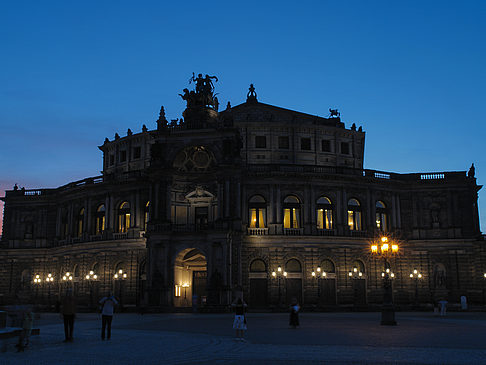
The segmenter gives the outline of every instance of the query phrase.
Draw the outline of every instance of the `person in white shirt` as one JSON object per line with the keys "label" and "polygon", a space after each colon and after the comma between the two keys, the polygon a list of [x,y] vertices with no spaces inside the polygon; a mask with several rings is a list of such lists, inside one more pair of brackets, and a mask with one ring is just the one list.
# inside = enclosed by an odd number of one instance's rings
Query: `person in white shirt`
{"label": "person in white shirt", "polygon": [[102,310],[102,324],[101,339],[104,340],[105,338],[105,330],[107,327],[107,339],[109,340],[111,336],[111,326],[114,310],[114,306],[119,303],[115,298],[111,292],[109,294],[101,299],[99,303],[100,303]]}

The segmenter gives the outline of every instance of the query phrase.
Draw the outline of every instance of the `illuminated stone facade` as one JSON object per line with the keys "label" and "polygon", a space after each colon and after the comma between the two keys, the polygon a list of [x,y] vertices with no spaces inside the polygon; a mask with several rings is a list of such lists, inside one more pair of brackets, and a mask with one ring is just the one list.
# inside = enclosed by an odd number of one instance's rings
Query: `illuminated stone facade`
{"label": "illuminated stone facade", "polygon": [[[103,175],[52,189],[26,190],[17,188],[6,192],[3,231],[0,253],[0,302],[31,301],[41,304],[53,303],[64,287],[72,285],[82,304],[92,305],[103,292],[112,289],[125,306],[148,306],[156,308],[187,307],[197,303],[200,308],[221,309],[230,304],[235,288],[241,286],[251,308],[283,308],[295,296],[305,307],[317,309],[380,304],[383,294],[381,274],[385,264],[370,254],[370,240],[385,234],[399,243],[399,254],[388,263],[394,274],[393,293],[396,304],[431,303],[443,297],[455,303],[461,295],[467,295],[471,302],[483,302],[483,273],[486,268],[484,245],[479,226],[477,199],[478,186],[472,172],[451,172],[399,174],[363,169],[365,133],[354,125],[347,129],[335,110],[326,119],[261,103],[251,89],[246,103],[218,112],[216,100],[202,98],[197,89],[181,96],[189,103],[182,120],[167,122],[163,108],[154,131],[147,129],[106,141],[99,147],[103,154]],[[423,275],[418,281],[410,277],[414,269]],[[49,273],[55,280],[46,282]],[[41,283],[33,282],[37,274]]]}

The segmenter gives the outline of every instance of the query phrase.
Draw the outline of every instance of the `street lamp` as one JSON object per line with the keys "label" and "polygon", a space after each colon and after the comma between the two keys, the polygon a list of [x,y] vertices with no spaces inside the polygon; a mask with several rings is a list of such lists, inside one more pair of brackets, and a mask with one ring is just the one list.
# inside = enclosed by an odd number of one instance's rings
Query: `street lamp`
{"label": "street lamp", "polygon": [[93,308],[93,284],[95,280],[96,282],[98,277],[93,270],[90,270],[88,274],[85,277],[85,278],[88,282],[90,295],[90,308]]}
{"label": "street lamp", "polygon": [[42,280],[39,274],[36,274],[34,277],[33,281],[35,286],[35,295],[36,299],[38,296],[38,292],[40,284],[41,286]]}
{"label": "street lamp", "polygon": [[50,310],[51,302],[51,287],[53,280],[54,282],[54,278],[52,274],[53,273],[48,273],[47,276],[46,280],[48,288],[48,302],[49,308]]}
{"label": "street lamp", "polygon": [[320,266],[319,266],[315,269],[317,270],[312,271],[311,274],[312,278],[313,278],[317,280],[317,290],[318,304],[320,304],[320,288],[321,284],[320,281],[321,279],[325,279],[327,277],[327,273],[326,272],[322,270]]}
{"label": "street lamp", "polygon": [[384,325],[396,325],[395,316],[395,312],[393,304],[392,283],[392,279],[394,279],[395,275],[390,269],[387,259],[398,254],[399,248],[398,244],[395,242],[391,242],[387,236],[382,236],[377,240],[372,243],[370,248],[372,255],[383,258],[384,268],[384,272],[382,272],[384,291],[381,324]]}
{"label": "street lamp", "polygon": [[278,304],[280,307],[281,303],[281,288],[280,281],[286,279],[288,274],[287,273],[287,272],[282,269],[281,266],[278,266],[276,272],[275,269],[272,273],[272,279],[277,280],[278,286]]}
{"label": "street lamp", "polygon": [[421,273],[416,269],[414,269],[412,273],[409,274],[410,278],[414,281],[415,285],[415,305],[418,306],[418,281],[422,279],[423,277]]}
{"label": "street lamp", "polygon": [[127,279],[127,274],[122,271],[124,270],[120,269],[114,275],[115,284],[117,280],[118,281],[119,293],[118,297],[119,297],[120,304],[121,308],[123,306],[122,297],[122,285],[123,281]]}

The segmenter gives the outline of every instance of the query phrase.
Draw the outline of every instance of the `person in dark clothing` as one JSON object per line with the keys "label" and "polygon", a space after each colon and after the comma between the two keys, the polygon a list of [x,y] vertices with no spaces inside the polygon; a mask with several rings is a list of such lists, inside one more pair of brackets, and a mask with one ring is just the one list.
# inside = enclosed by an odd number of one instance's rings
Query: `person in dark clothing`
{"label": "person in dark clothing", "polygon": [[300,307],[296,298],[292,298],[292,300],[290,308],[290,312],[289,325],[293,328],[297,328],[299,325],[299,314]]}
{"label": "person in dark clothing", "polygon": [[73,336],[74,322],[76,314],[76,301],[73,295],[72,289],[70,288],[66,290],[66,294],[62,300],[61,305],[61,312],[64,322],[65,338],[65,342],[73,342]]}

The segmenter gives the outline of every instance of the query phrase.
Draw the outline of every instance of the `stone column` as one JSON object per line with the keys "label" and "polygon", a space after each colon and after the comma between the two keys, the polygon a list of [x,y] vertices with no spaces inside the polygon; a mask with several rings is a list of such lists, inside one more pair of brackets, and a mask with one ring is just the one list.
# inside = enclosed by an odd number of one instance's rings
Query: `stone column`
{"label": "stone column", "polygon": [[230,182],[227,178],[225,181],[224,194],[224,208],[225,206],[224,216],[225,218],[229,217],[230,207]]}

